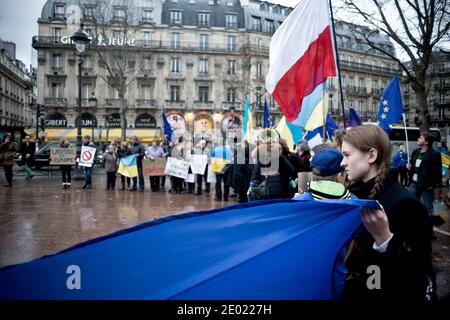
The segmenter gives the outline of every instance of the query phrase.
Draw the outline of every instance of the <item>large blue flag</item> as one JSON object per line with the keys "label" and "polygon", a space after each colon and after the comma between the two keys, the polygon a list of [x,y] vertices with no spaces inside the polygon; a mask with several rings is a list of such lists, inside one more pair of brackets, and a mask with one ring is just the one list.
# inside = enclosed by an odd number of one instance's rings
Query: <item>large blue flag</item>
{"label": "large blue flag", "polygon": [[359,117],[356,111],[350,105],[349,116],[349,121],[348,123],[350,127],[354,127],[358,126],[362,124],[362,122]]}
{"label": "large blue flag", "polygon": [[167,143],[171,143],[173,141],[174,137],[173,131],[169,122],[168,121],[164,111],[163,110],[162,117],[164,128],[164,132],[167,142]]}
{"label": "large blue flag", "polygon": [[387,87],[384,90],[380,104],[378,115],[378,123],[380,127],[388,133],[390,130],[389,125],[393,124],[402,118],[403,108],[399,82],[397,76],[394,77]]}
{"label": "large blue flag", "polygon": [[334,276],[340,250],[349,242],[361,224],[359,207],[379,207],[374,200],[331,200],[317,201],[269,200],[246,204],[240,204],[219,209],[175,215],[152,221],[83,243],[54,255],[47,256],[27,263],[0,269],[0,299],[239,299],[331,299],[336,298],[334,289],[343,283],[337,284]]}
{"label": "large blue flag", "polygon": [[268,128],[275,127],[275,124],[273,118],[270,114],[270,112],[267,103],[266,99],[265,98],[264,105],[264,119],[263,128]]}

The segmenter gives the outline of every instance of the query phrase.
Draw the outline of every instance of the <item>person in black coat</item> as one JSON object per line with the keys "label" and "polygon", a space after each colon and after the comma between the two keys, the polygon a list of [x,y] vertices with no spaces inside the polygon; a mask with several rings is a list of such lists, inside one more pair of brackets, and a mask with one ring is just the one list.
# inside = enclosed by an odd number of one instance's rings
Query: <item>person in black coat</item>
{"label": "person in black coat", "polygon": [[429,216],[433,216],[434,209],[433,205],[435,190],[442,185],[442,162],[441,155],[432,148],[433,142],[433,136],[425,131],[418,139],[417,143],[419,148],[414,150],[411,155],[410,161],[407,167],[409,171],[409,190],[419,199],[423,198],[423,202],[428,211]]}
{"label": "person in black coat", "polygon": [[435,283],[431,257],[431,222],[424,206],[402,186],[388,175],[390,163],[391,147],[389,139],[385,132],[377,126],[363,125],[352,129],[345,135],[342,150],[344,158],[341,164],[347,174],[348,180],[352,183],[349,188],[358,198],[378,200],[382,207],[381,209],[363,209],[361,213],[362,227],[350,244],[345,261],[348,271],[344,292],[344,300],[364,300],[372,302],[377,300],[396,301],[400,300],[415,301],[432,300],[435,296]]}
{"label": "person in black coat", "polygon": [[31,140],[30,136],[27,135],[25,138],[25,142],[21,144],[21,148],[22,164],[26,173],[26,180],[31,180],[34,176],[32,169],[34,162],[35,149],[36,149],[35,143],[33,143],[29,140]]}
{"label": "person in black coat", "polygon": [[[259,145],[254,152],[257,158],[257,162],[253,168],[249,193],[250,193],[252,198],[259,199],[288,198],[292,197],[289,188],[290,187],[289,183],[292,177],[296,174],[295,169],[288,158],[283,152],[283,147],[278,143],[273,142]],[[263,198],[253,191],[258,190],[258,184],[260,189],[263,181],[265,185]]]}
{"label": "person in black coat", "polygon": [[238,201],[241,203],[247,202],[247,191],[249,187],[253,168],[254,165],[251,160],[251,155],[255,147],[254,145],[244,141],[241,146],[237,145],[237,140],[234,144],[233,155],[233,165],[226,169],[224,174],[227,184],[231,186],[238,196]]}

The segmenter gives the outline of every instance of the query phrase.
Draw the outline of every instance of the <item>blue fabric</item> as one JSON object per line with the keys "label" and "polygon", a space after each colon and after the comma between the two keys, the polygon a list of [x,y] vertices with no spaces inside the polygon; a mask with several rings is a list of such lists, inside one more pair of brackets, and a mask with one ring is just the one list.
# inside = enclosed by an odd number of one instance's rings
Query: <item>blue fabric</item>
{"label": "blue fabric", "polygon": [[122,163],[123,161],[124,166],[129,167],[138,165],[137,164],[136,159],[136,155],[131,155],[121,158]]}
{"label": "blue fabric", "polygon": [[[241,204],[213,210],[176,215],[152,221],[99,238],[91,240],[56,254],[18,265],[0,269],[0,299],[333,299],[334,272],[339,251],[350,240],[361,223],[359,207],[378,207],[377,202],[368,200],[319,201],[269,200],[248,204]],[[68,279],[67,268],[75,264],[81,269],[81,290],[69,290],[66,284]]]}
{"label": "blue fabric", "polygon": [[270,114],[270,112],[267,103],[266,99],[265,98],[264,105],[264,119],[263,128],[266,128],[275,127],[275,124],[273,118]]}
{"label": "blue fabric", "polygon": [[356,111],[351,107],[350,106],[349,117],[349,125],[350,127],[354,127],[358,126],[362,124],[362,122],[359,117]]}
{"label": "blue fabric", "polygon": [[168,143],[170,143],[173,141],[174,137],[173,131],[170,124],[167,119],[165,112],[163,110],[162,115],[162,117],[164,129],[164,133]]}
{"label": "blue fabric", "polygon": [[211,157],[214,158],[221,158],[230,161],[232,161],[233,156],[232,152],[230,148],[225,146],[217,146],[216,148],[215,146],[211,152]]}
{"label": "blue fabric", "polygon": [[393,169],[404,168],[406,168],[407,162],[407,156],[405,152],[397,151],[393,157],[392,166]]}
{"label": "blue fabric", "polygon": [[384,90],[380,103],[378,115],[378,120],[379,126],[389,134],[390,130],[389,125],[393,124],[402,118],[403,108],[399,82],[397,76],[394,77],[389,84]]}

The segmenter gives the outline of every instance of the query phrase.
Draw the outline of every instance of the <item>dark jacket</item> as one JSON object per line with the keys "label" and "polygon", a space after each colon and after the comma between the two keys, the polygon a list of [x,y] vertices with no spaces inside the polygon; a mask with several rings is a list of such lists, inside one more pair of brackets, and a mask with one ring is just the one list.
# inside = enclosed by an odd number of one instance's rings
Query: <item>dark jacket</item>
{"label": "dark jacket", "polygon": [[119,159],[130,155],[132,154],[130,148],[124,149],[121,147],[117,149],[117,155]]}
{"label": "dark jacket", "polygon": [[10,142],[6,143],[3,143],[0,147],[0,160],[2,165],[14,165],[14,160],[15,156],[18,151],[17,148],[17,144],[14,142]]}
{"label": "dark jacket", "polygon": [[[430,147],[422,156],[422,160],[420,166],[416,169],[418,174],[417,185],[417,190],[426,190],[431,187],[436,188],[441,185],[442,181],[442,163],[441,154],[437,152]],[[417,149],[412,152],[410,160],[411,168],[409,172],[410,183],[412,183],[415,170],[415,166],[416,160],[420,153],[420,149]]]}
{"label": "dark jacket", "polygon": [[[396,181],[387,178],[383,185],[381,194],[375,198],[382,204],[388,218],[390,231],[394,234],[388,245],[386,252],[380,253],[373,249],[374,239],[363,226],[354,241],[354,248],[349,255],[346,265],[349,271],[344,292],[344,299],[369,301],[378,300],[386,300],[395,301],[400,300],[417,301],[425,299],[425,292],[428,281],[427,275],[434,280],[434,274],[431,259],[431,237],[432,229],[430,219],[424,206],[418,200]],[[374,178],[365,183],[357,183],[350,186],[349,190],[361,199],[367,199],[374,184]],[[368,267],[374,265],[380,268],[381,289],[368,290],[367,281],[372,274],[368,271]]]}
{"label": "dark jacket", "polygon": [[[26,165],[31,166],[32,166],[34,162],[35,149],[35,143],[31,142],[28,143],[24,142],[21,146],[22,165],[28,164]],[[30,154],[30,158],[26,158],[26,154]]]}
{"label": "dark jacket", "polygon": [[[265,180],[267,180],[267,183],[273,185],[271,186],[275,193],[269,196],[270,198],[274,197],[293,197],[289,191],[289,184],[291,177],[295,175],[295,169],[288,158],[284,154],[280,154],[278,161],[278,168],[273,168],[278,170],[279,178],[271,178],[267,179],[262,173],[262,168],[271,168],[272,163],[270,162],[266,164],[261,163],[259,157],[257,163],[253,168],[251,179],[251,181],[255,181],[257,183],[261,183]],[[280,184],[278,186],[274,184]]]}
{"label": "dark jacket", "polygon": [[131,146],[131,154],[136,154],[137,166],[142,166],[142,161],[145,155],[145,147],[143,144],[139,143],[133,143]]}
{"label": "dark jacket", "polygon": [[309,172],[311,171],[310,164],[310,160],[311,156],[309,152],[304,152],[301,156],[297,153],[290,153],[289,155],[289,159],[295,168],[296,172]]}

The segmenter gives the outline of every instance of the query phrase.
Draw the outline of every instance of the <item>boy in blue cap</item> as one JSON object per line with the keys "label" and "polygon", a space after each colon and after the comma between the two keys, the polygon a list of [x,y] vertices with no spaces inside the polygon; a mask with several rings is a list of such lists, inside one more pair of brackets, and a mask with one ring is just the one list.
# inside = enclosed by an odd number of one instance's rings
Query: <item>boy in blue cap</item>
{"label": "boy in blue cap", "polygon": [[340,165],[343,158],[342,154],[337,150],[333,148],[325,148],[317,152],[313,157],[310,165],[312,169],[313,176],[313,180],[309,183],[307,192],[302,194],[298,194],[292,199],[297,200],[312,200],[335,199],[356,199],[344,185],[338,181],[338,176],[344,170]]}
{"label": "boy in blue cap", "polygon": [[[344,170],[340,165],[343,159],[342,154],[337,150],[333,148],[324,148],[314,154],[310,164],[313,174],[313,179],[308,185],[308,192],[294,196],[293,200],[310,200],[339,199],[357,199],[342,183],[338,182],[339,174]],[[346,247],[343,247],[339,252],[336,258],[336,262],[334,274],[334,299],[341,299],[347,273],[347,269],[344,264],[344,260],[347,253]]]}

